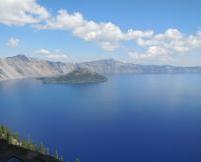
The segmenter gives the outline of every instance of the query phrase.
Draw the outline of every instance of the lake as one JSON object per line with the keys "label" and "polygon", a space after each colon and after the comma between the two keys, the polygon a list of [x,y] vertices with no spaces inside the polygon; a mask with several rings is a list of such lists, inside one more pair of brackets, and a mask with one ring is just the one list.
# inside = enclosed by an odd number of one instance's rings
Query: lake
{"label": "lake", "polygon": [[7,81],[0,83],[0,122],[17,132],[23,137],[30,138],[35,142],[42,142],[52,150],[57,149],[60,154],[64,156],[67,161],[72,162],[75,157],[79,157],[81,162],[201,162],[201,75],[193,74],[176,74],[174,75],[127,75],[111,76],[107,82],[99,84],[67,85],[63,85],[43,84],[39,81],[31,80]]}

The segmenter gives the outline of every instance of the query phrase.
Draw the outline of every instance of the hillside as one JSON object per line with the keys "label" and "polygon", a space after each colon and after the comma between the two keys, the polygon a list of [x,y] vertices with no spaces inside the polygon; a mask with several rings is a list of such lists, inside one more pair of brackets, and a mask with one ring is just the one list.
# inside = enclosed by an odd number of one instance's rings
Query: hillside
{"label": "hillside", "polygon": [[2,162],[6,162],[6,160],[9,160],[13,158],[16,158],[26,162],[62,162],[51,156],[42,154],[41,153],[29,150],[15,145],[9,144],[4,140],[1,140],[0,138],[0,161]]}
{"label": "hillside", "polygon": [[45,147],[42,143],[38,145],[33,143],[31,140],[21,139],[17,133],[14,133],[8,128],[3,125],[0,125],[0,161],[3,162],[4,162],[13,157],[16,157],[25,162],[58,162],[63,161],[63,157],[60,157],[56,151],[56,155],[55,153],[54,158],[51,154],[50,156],[49,149]]}
{"label": "hillside", "polygon": [[26,57],[27,56],[21,55],[17,55],[17,56],[5,58],[6,59],[0,59],[0,80],[13,79],[30,78],[44,76],[51,76],[60,74],[64,74],[70,72],[74,67],[73,65],[65,63],[57,62],[52,62],[44,60],[40,60]]}

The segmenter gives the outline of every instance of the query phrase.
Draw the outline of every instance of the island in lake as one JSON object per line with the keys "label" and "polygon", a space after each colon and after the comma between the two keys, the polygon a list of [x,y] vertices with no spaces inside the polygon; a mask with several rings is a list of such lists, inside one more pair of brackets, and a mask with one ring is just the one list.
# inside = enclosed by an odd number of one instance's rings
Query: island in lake
{"label": "island in lake", "polygon": [[92,72],[87,69],[79,68],[65,75],[54,76],[50,77],[41,77],[37,79],[41,80],[44,83],[48,84],[49,83],[56,84],[60,83],[65,84],[75,84],[92,83],[99,83],[107,81],[107,79],[106,77],[95,72]]}

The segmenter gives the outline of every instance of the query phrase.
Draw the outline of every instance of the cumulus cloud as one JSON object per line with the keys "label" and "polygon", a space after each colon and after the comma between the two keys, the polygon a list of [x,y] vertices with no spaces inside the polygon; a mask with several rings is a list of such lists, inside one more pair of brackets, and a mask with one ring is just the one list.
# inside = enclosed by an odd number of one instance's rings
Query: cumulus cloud
{"label": "cumulus cloud", "polygon": [[55,60],[61,60],[68,59],[68,54],[67,54],[61,50],[60,49],[54,50],[56,51],[52,51],[45,49],[41,49],[34,52],[34,53],[42,57],[44,57],[48,59]]}
{"label": "cumulus cloud", "polygon": [[97,42],[100,46],[101,47],[106,50],[111,51],[119,47],[116,45],[121,41],[130,40],[134,40],[140,38],[147,38],[152,36],[153,35],[153,31],[149,30],[150,31],[143,31],[130,29],[126,32],[123,32],[120,28],[120,27],[110,22],[97,22],[90,20],[85,19],[83,15],[82,14],[78,12],[74,13],[70,13],[65,10],[59,10],[57,16],[47,20],[44,24],[39,24],[35,25],[35,28],[39,30],[53,29],[54,30],[66,30],[70,31],[76,36],[86,41],[92,41]]}
{"label": "cumulus cloud", "polygon": [[129,58],[130,58],[136,62],[134,63],[141,63],[154,62],[163,63],[161,64],[167,63],[174,60],[173,59],[171,56],[171,54],[169,50],[165,48],[158,46],[150,46],[144,53],[134,52],[129,52],[128,54]]}
{"label": "cumulus cloud", "polygon": [[129,29],[127,33],[125,35],[125,40],[136,40],[142,38],[149,38],[153,36],[154,35],[154,31],[152,30],[143,31],[137,30]]}
{"label": "cumulus cloud", "polygon": [[107,51],[113,51],[118,48],[120,47],[118,43],[112,42],[104,42],[100,43],[101,48],[102,48]]}
{"label": "cumulus cloud", "polygon": [[12,37],[7,41],[6,45],[10,48],[15,48],[19,46],[20,40],[18,38],[14,38]]}
{"label": "cumulus cloud", "polygon": [[149,39],[147,39],[139,38],[137,42],[139,46],[159,46],[170,49],[170,50],[174,50],[177,52],[187,52],[190,50],[201,47],[201,36],[198,31],[197,33],[191,35],[187,35],[181,32],[177,29],[168,29],[163,33],[154,35],[154,36]]}
{"label": "cumulus cloud", "polygon": [[49,14],[47,10],[36,2],[36,0],[0,0],[0,23],[2,23],[8,25],[22,25],[29,24],[38,23],[43,20],[47,19],[49,16]]}
{"label": "cumulus cloud", "polygon": [[129,57],[133,59],[133,60],[137,62],[142,61],[153,59],[159,61],[164,60],[168,61],[174,57],[175,55],[184,54],[188,53],[201,48],[201,36],[200,31],[199,31],[194,34],[188,35],[184,33],[183,33],[177,29],[168,29],[163,33],[156,34],[149,38],[141,38],[137,39],[137,44],[142,47],[147,48],[144,52],[129,52]]}

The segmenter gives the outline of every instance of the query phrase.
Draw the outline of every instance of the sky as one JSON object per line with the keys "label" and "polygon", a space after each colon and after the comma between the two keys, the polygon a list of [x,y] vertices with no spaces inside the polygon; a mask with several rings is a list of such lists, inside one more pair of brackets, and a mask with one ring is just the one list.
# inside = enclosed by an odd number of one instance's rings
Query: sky
{"label": "sky", "polygon": [[53,61],[76,62],[88,61],[102,59],[114,59],[126,62],[130,62],[140,64],[166,64],[182,66],[201,66],[201,0],[103,0],[99,1],[95,0],[6,0],[0,0],[0,57],[7,57],[19,54],[24,54],[31,57],[45,59]]}

